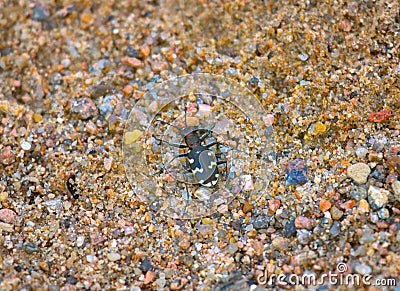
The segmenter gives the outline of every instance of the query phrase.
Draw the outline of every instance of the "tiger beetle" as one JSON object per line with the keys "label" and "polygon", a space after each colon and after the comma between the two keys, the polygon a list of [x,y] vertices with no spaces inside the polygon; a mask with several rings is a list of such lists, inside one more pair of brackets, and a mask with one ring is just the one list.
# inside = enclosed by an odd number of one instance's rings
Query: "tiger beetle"
{"label": "tiger beetle", "polygon": [[211,148],[216,145],[220,144],[217,140],[203,146],[205,139],[210,136],[215,125],[208,129],[201,129],[196,126],[187,126],[186,119],[186,105],[185,108],[185,128],[180,128],[160,119],[158,121],[172,126],[178,129],[185,143],[174,143],[155,137],[156,140],[163,142],[173,147],[185,149],[183,148],[189,149],[189,151],[175,156],[168,164],[177,158],[186,158],[186,165],[188,170],[190,170],[198,184],[208,187],[212,187],[217,184],[220,174],[218,169],[218,165],[225,164],[225,170],[227,170],[227,160],[219,160],[221,157],[221,153],[215,153]]}

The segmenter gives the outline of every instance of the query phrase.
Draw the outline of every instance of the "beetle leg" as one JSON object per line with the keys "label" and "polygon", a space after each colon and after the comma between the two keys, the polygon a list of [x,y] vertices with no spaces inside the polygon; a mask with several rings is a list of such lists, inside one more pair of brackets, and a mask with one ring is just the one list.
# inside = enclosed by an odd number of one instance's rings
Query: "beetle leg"
{"label": "beetle leg", "polygon": [[185,144],[173,143],[156,137],[153,137],[158,141],[163,142],[171,146],[178,148],[187,148],[189,147]]}
{"label": "beetle leg", "polygon": [[201,142],[205,140],[205,138],[211,134],[212,133],[212,129],[216,126],[215,125],[214,123],[206,132],[201,135],[199,139],[200,139]]}
{"label": "beetle leg", "polygon": [[211,147],[220,143],[216,141],[214,142],[209,143],[211,144],[205,145],[205,148],[209,149]]}

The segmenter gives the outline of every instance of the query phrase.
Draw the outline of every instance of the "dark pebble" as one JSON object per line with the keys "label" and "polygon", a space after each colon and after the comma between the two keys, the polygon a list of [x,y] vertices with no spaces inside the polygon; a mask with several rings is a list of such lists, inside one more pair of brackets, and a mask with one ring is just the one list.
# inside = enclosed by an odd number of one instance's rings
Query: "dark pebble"
{"label": "dark pebble", "polygon": [[354,187],[350,192],[350,196],[356,200],[358,201],[367,197],[367,189],[363,187]]}
{"label": "dark pebble", "polygon": [[23,246],[24,251],[30,254],[30,253],[37,252],[39,250],[38,246],[33,243],[29,242],[27,244],[26,242]]}
{"label": "dark pebble", "polygon": [[78,281],[75,277],[71,276],[67,277],[67,283],[70,284],[75,285]]}
{"label": "dark pebble", "polygon": [[333,224],[333,225],[330,230],[330,233],[332,237],[336,237],[339,234],[340,230],[340,226],[338,222],[336,220]]}
{"label": "dark pebble", "polygon": [[92,91],[91,97],[93,98],[97,98],[103,96],[104,96],[112,92],[113,87],[109,84],[100,83],[100,84],[95,85]]}
{"label": "dark pebble", "polygon": [[0,49],[0,56],[5,56],[9,55],[13,53],[13,50],[10,48],[2,48],[4,49]]}
{"label": "dark pebble", "polygon": [[21,272],[22,268],[19,264],[15,264],[17,265],[14,265],[14,268],[17,272]]}
{"label": "dark pebble", "polygon": [[142,271],[146,272],[152,269],[153,267],[151,262],[146,258],[145,257],[139,267]]}
{"label": "dark pebble", "polygon": [[242,222],[239,220],[235,220],[231,222],[231,225],[234,230],[240,230],[241,228]]}
{"label": "dark pebble", "polygon": [[265,215],[260,215],[256,217],[253,222],[253,225],[255,229],[264,229],[268,228],[270,219],[271,218]]}
{"label": "dark pebble", "polygon": [[33,8],[32,11],[32,17],[31,15],[32,20],[38,21],[42,21],[47,19],[50,15],[50,11],[49,11],[48,7],[41,3],[36,3]]}
{"label": "dark pebble", "polygon": [[377,180],[382,182],[384,181],[386,177],[386,173],[384,167],[382,165],[378,165],[371,174],[371,178],[372,177]]}
{"label": "dark pebble", "polygon": [[138,51],[132,46],[128,46],[126,50],[126,54],[130,57],[137,58],[138,56]]}
{"label": "dark pebble", "polygon": [[284,229],[283,234],[286,237],[291,237],[295,235],[296,231],[296,227],[294,221],[294,219],[291,220],[291,221],[286,224]]}
{"label": "dark pebble", "polygon": [[296,159],[294,160],[289,162],[286,169],[286,185],[303,185],[308,181],[307,174],[307,169],[304,160],[300,159]]}

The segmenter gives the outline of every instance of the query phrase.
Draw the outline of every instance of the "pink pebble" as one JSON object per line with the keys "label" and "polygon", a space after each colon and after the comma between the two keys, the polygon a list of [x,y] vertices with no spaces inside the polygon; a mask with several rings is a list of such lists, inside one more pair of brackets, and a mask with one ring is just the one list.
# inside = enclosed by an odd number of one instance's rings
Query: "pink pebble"
{"label": "pink pebble", "polygon": [[244,190],[246,191],[253,190],[254,188],[254,187],[251,175],[245,175],[243,176],[245,180]]}
{"label": "pink pebble", "polygon": [[263,120],[266,126],[271,126],[275,124],[275,119],[274,115],[270,114],[266,114],[268,115],[262,117]]}
{"label": "pink pebble", "polygon": [[200,104],[199,107],[199,111],[202,112],[210,112],[211,110],[211,106],[207,104]]}
{"label": "pink pebble", "polygon": [[6,223],[12,224],[13,223],[16,216],[16,214],[13,210],[9,209],[1,209],[0,212],[0,221],[2,221]]}

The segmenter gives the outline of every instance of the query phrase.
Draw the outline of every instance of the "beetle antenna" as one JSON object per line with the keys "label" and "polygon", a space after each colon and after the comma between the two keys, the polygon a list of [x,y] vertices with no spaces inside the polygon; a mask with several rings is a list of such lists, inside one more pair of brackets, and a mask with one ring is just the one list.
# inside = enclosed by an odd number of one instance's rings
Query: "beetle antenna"
{"label": "beetle antenna", "polygon": [[187,126],[187,110],[186,103],[184,103],[184,109],[185,113],[184,118],[186,128]]}

